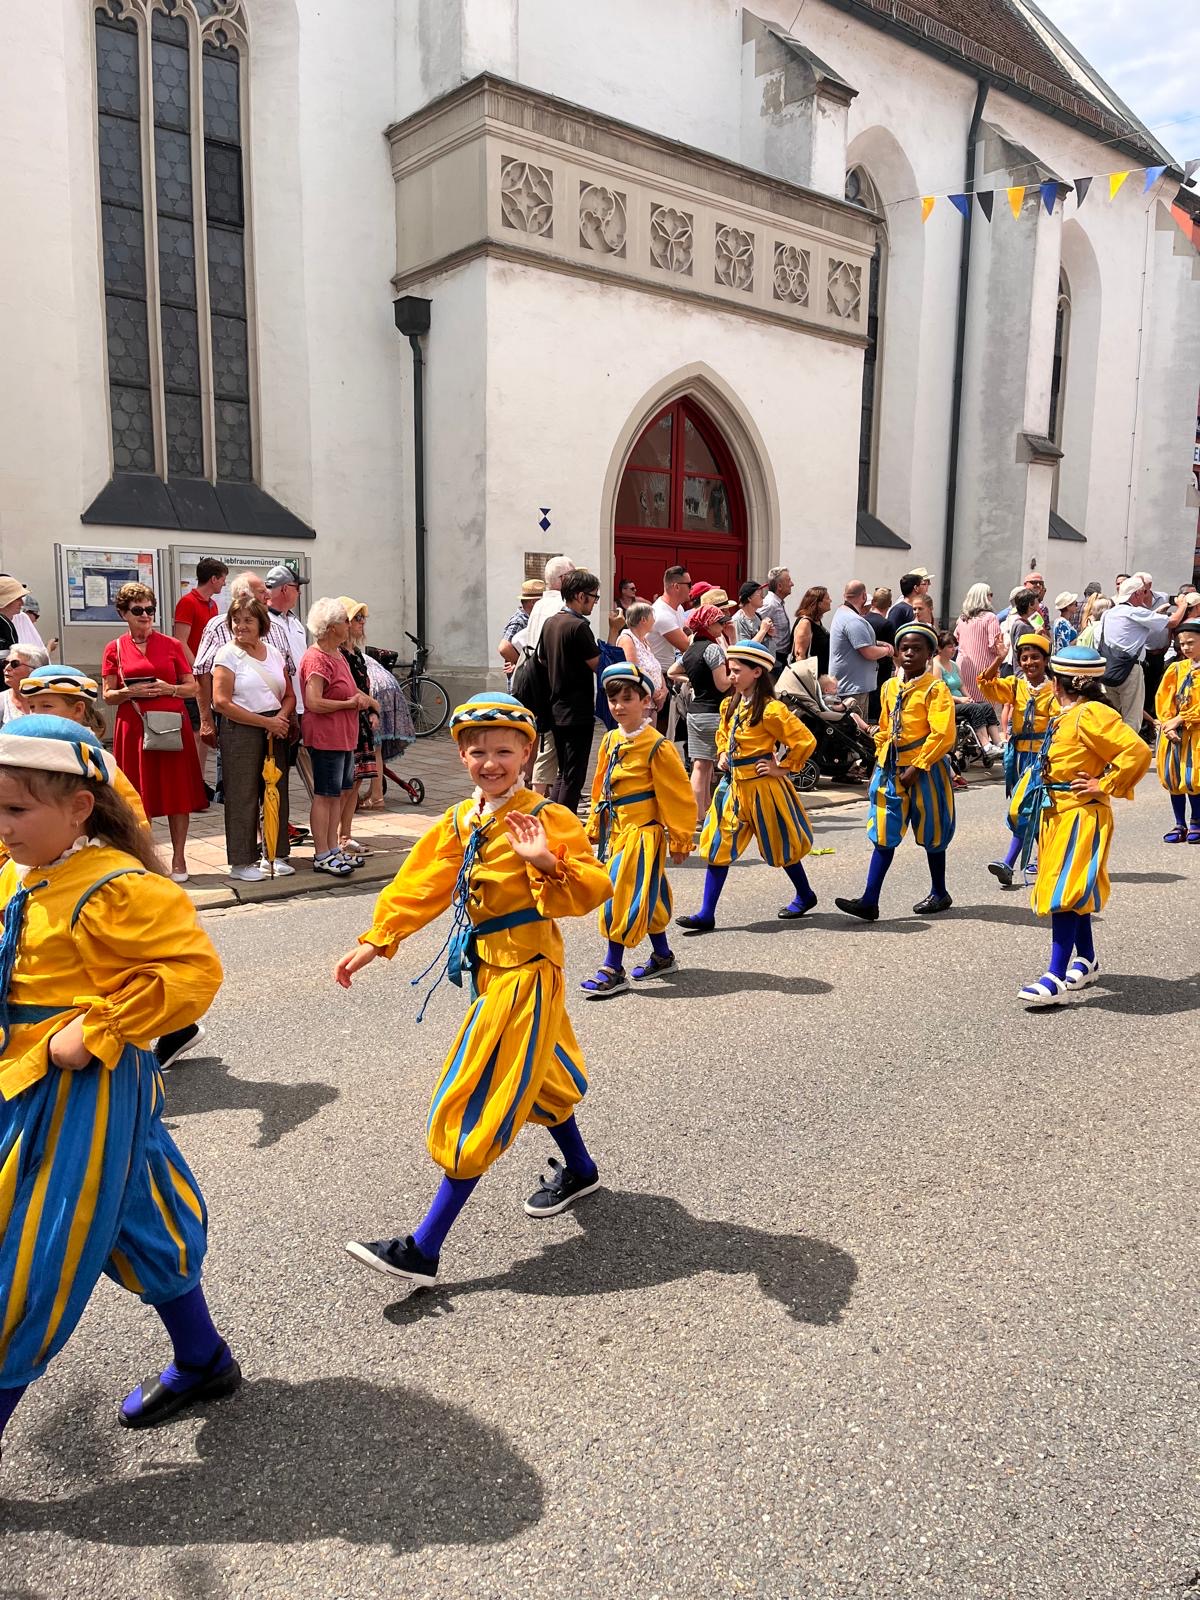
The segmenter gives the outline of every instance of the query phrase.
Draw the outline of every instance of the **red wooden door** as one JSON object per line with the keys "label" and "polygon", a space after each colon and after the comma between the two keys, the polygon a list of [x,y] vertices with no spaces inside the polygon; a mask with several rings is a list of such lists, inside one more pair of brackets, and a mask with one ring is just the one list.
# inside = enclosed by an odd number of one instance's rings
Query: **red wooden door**
{"label": "red wooden door", "polygon": [[732,598],[746,575],[746,523],[744,495],[731,453],[711,419],[694,403],[681,399],[660,413],[645,429],[632,452],[618,491],[615,519],[615,575],[618,580],[633,578],[639,594],[650,599],[661,592],[663,570],[673,565],[685,565],[694,580],[725,588]]}

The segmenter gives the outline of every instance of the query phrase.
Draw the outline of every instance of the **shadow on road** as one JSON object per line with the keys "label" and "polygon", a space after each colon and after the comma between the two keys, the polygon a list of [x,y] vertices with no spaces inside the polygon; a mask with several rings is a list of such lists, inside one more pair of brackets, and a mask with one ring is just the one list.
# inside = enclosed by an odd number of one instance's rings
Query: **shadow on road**
{"label": "shadow on road", "polygon": [[1200,1010],[1200,974],[1178,979],[1132,975],[1113,974],[1103,970],[1104,950],[1098,949],[1103,971],[1097,985],[1076,1001],[1072,1009],[1091,1011],[1110,1011],[1126,1015],[1144,1016],[1177,1015]]}
{"label": "shadow on road", "polygon": [[[795,996],[808,996],[832,992],[833,985],[818,979],[805,977],[784,977],[777,973],[744,971],[728,972],[700,966],[692,967],[682,966],[658,974],[651,982],[634,984],[634,992],[652,997],[656,994],[660,997],[693,994],[699,999],[750,992],[778,993]],[[681,960],[686,959],[685,940],[679,939],[675,952]]]}
{"label": "shadow on road", "polygon": [[574,1297],[650,1288],[712,1272],[730,1275],[754,1274],[762,1291],[783,1306],[794,1320],[823,1326],[839,1321],[858,1274],[851,1255],[824,1240],[803,1235],[781,1235],[730,1223],[697,1218],[667,1196],[602,1190],[572,1213],[579,1230],[499,1274],[414,1293],[386,1308],[385,1317],[398,1325],[451,1311],[454,1297],[487,1290],[505,1290],[523,1294]]}
{"label": "shadow on road", "polygon": [[390,1547],[397,1554],[439,1544],[486,1544],[504,1541],[539,1522],[545,1497],[539,1473],[494,1429],[465,1410],[412,1389],[385,1387],[351,1378],[329,1378],[294,1384],[268,1379],[247,1383],[234,1399],[211,1407],[195,1440],[200,1461],[156,1470],[149,1463],[140,1478],[107,1480],[69,1498],[28,1502],[0,1500],[0,1523],[7,1532],[58,1532],[87,1543],[135,1547],[308,1542],[338,1538],[362,1545]]}
{"label": "shadow on road", "polygon": [[1185,875],[1176,873],[1162,872],[1112,872],[1109,877],[1113,883],[1143,884],[1168,884],[1185,880]]}
{"label": "shadow on road", "polygon": [[234,1076],[227,1062],[213,1056],[189,1059],[166,1073],[166,1121],[172,1128],[177,1117],[224,1110],[255,1111],[259,1114],[257,1148],[268,1148],[312,1118],[326,1105],[338,1098],[339,1089],[322,1082],[294,1083],[252,1080]]}
{"label": "shadow on road", "polygon": [[[899,909],[890,916],[884,907],[878,923],[869,924],[837,910],[809,912],[800,922],[801,926],[818,928],[823,932],[846,932],[865,936],[874,930],[892,933],[912,933],[928,931],[929,923]],[[784,934],[785,930],[796,928],[796,923],[778,919],[771,921],[761,921],[736,927],[729,930],[746,933],[769,933]]]}

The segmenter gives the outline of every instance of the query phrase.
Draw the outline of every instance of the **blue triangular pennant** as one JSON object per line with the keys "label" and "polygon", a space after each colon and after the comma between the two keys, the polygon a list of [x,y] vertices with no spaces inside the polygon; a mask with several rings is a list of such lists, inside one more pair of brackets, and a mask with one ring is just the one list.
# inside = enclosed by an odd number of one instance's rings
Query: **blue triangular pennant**
{"label": "blue triangular pennant", "polygon": [[1048,214],[1052,214],[1058,196],[1059,186],[1057,180],[1047,180],[1040,185],[1040,189],[1042,200]]}
{"label": "blue triangular pennant", "polygon": [[965,220],[969,220],[971,209],[971,200],[969,195],[965,193],[957,193],[948,195],[950,201],[960,213]]}
{"label": "blue triangular pennant", "polygon": [[1148,192],[1153,185],[1160,179],[1166,169],[1165,165],[1147,167],[1143,193]]}

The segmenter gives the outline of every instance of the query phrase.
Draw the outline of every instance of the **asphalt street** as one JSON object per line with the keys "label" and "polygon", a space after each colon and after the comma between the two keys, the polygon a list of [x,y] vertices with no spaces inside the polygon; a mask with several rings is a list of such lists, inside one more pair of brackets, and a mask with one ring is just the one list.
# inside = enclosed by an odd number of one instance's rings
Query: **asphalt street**
{"label": "asphalt street", "polygon": [[[1003,893],[983,869],[1003,842],[1000,787],[990,782],[963,797],[949,864],[954,911],[922,921],[909,908],[925,892],[924,857],[909,842],[899,852],[876,927],[845,920],[831,902],[860,888],[867,858],[862,805],[821,812],[810,872],[822,904],[798,925],[775,920],[791,889],[756,858],[732,870],[717,935],[678,941],[679,972],[601,1003],[570,1002],[593,1084],[580,1116],[606,1187],[568,1216],[537,1224],[521,1212],[551,1141],[530,1128],[480,1186],[447,1244],[438,1289],[407,1294],[348,1258],[342,1241],[411,1229],[437,1183],[423,1145],[429,1092],[465,1002],[444,984],[419,1027],[413,977],[435,957],[445,926],[431,928],[341,993],[328,969],[369,920],[370,899],[355,893],[212,913],[206,919],[228,968],[203,1052],[168,1075],[169,1119],[211,1207],[209,1297],[247,1375],[239,1396],[147,1435],[116,1427],[118,1398],[164,1358],[155,1315],[104,1281],[72,1342],[16,1415],[0,1472],[0,1594],[5,1600],[452,1597],[492,1600],[688,1597],[1165,1600],[1200,1587],[1196,1337],[1198,850],[1160,844],[1170,813],[1151,778],[1135,805],[1119,805],[1113,902],[1096,928],[1104,980],[1066,1010],[1027,1015],[1013,996],[1044,968],[1048,939],[1019,891]],[[565,926],[570,986],[595,966],[598,939],[591,917]],[[675,872],[677,911],[697,906],[701,869]]]}

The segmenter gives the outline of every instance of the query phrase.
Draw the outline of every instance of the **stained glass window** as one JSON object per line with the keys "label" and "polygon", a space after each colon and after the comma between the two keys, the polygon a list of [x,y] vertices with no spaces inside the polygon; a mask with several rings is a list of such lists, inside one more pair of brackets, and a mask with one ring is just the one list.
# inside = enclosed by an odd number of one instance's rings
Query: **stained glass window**
{"label": "stained glass window", "polygon": [[[96,16],[99,165],[107,340],[115,471],[248,482],[254,478],[241,109],[241,6],[209,0],[166,0],[165,11],[146,0],[131,0],[140,17],[117,21],[112,0],[98,0]],[[147,283],[148,234],[157,245],[157,283]],[[142,193],[152,153],[153,195]]]}

